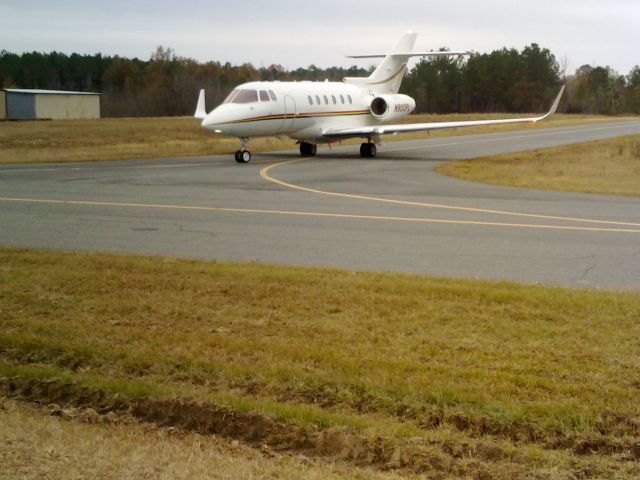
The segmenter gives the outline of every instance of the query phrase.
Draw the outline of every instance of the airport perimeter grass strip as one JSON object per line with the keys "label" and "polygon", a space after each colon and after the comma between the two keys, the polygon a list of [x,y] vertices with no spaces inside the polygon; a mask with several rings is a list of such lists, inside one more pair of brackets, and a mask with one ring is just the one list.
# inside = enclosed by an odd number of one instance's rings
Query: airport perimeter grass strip
{"label": "airport perimeter grass strip", "polygon": [[263,478],[324,480],[331,479],[368,480],[425,478],[421,475],[412,475],[407,472],[383,472],[368,468],[357,467],[350,463],[328,462],[304,455],[276,451],[266,445],[251,447],[237,441],[221,437],[181,431],[175,428],[159,428],[147,423],[139,423],[127,416],[97,413],[94,409],[53,405],[41,406],[0,398],[0,479],[31,478],[54,478],[60,480],[84,478],[130,480],[145,478],[154,478],[202,480]]}
{"label": "airport perimeter grass strip", "polygon": [[[47,391],[73,392],[50,400],[87,407],[92,398],[113,398],[164,406],[154,420],[183,428],[203,417],[176,417],[176,412],[224,411],[237,418],[266,418],[258,423],[283,427],[261,439],[283,448],[303,438],[315,440],[299,449],[383,468],[405,468],[454,476],[471,471],[467,460],[479,462],[485,471],[493,465],[517,479],[516,472],[557,472],[556,478],[570,478],[583,471],[602,478],[632,478],[640,473],[640,417],[638,367],[640,356],[640,295],[636,292],[605,292],[394,274],[195,261],[126,255],[70,253],[4,248],[0,250],[0,371],[4,391],[46,403]],[[244,441],[252,435],[245,430],[236,435]]]}
{"label": "airport perimeter grass strip", "polygon": [[516,153],[449,162],[438,167],[437,171],[442,174],[462,179],[504,186],[533,188],[577,192],[640,197],[640,135],[632,135],[612,139]]}
{"label": "airport perimeter grass strip", "polygon": [[[112,118],[97,120],[77,120],[22,122],[0,122],[0,164],[95,161],[117,160],[223,154],[232,155],[240,145],[236,138],[212,134],[203,130],[196,119],[185,117],[167,117],[163,118]],[[557,115],[548,120],[534,124],[504,125],[444,130],[427,133],[423,132],[384,137],[384,141],[403,140],[419,138],[497,132],[626,120],[630,118],[580,115]],[[466,115],[413,115],[404,118],[403,122],[412,123],[517,117],[520,115],[498,114]],[[255,152],[263,152],[297,148],[294,141],[288,138],[266,137],[252,139],[248,147]],[[345,142],[349,144],[361,143],[359,139]]]}

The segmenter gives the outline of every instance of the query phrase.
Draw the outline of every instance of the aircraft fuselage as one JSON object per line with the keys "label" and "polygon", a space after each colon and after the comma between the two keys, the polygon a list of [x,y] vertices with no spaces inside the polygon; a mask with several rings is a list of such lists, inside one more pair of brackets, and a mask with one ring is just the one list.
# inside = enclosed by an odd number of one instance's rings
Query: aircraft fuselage
{"label": "aircraft fuselage", "polygon": [[[235,91],[256,92],[257,96],[249,99],[243,98],[236,100],[230,98],[207,115],[202,123],[203,128],[227,135],[238,137],[247,137],[281,135],[317,143],[328,142],[323,136],[323,130],[328,126],[340,128],[382,124],[371,112],[370,105],[375,94],[359,87],[340,82],[251,82],[238,86]],[[413,105],[407,104],[401,116],[408,114],[412,111]]]}

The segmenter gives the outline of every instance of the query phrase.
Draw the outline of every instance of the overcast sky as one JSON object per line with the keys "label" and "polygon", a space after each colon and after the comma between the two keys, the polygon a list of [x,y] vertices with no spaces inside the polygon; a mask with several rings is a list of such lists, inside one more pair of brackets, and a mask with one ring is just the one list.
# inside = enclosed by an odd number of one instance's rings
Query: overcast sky
{"label": "overcast sky", "polygon": [[[300,0],[257,1],[253,0],[156,0],[152,2],[109,0],[94,2],[87,0],[0,0],[0,48],[16,53],[27,51],[97,53],[148,59],[158,45],[173,48],[178,55],[204,61],[213,60],[238,64],[251,61],[255,66],[281,64],[290,69],[313,64],[324,67],[333,65],[350,66],[356,62],[343,57],[349,53],[386,53],[406,31],[412,29],[418,33],[416,49],[435,49],[445,46],[455,50],[486,52],[506,46],[520,48],[535,42],[551,50],[561,62],[565,58],[570,72],[584,64],[609,66],[624,74],[640,62],[640,0],[522,0],[518,2],[490,0],[369,0],[363,1],[315,0],[311,2]],[[366,68],[369,60],[358,63]]]}

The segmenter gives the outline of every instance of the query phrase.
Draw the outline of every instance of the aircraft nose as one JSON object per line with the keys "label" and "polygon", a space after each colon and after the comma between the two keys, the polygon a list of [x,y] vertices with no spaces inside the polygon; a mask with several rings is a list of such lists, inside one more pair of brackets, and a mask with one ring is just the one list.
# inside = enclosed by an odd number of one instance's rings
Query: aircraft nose
{"label": "aircraft nose", "polygon": [[215,110],[211,112],[203,119],[201,125],[203,129],[212,130],[218,133],[220,132],[219,126],[220,122]]}

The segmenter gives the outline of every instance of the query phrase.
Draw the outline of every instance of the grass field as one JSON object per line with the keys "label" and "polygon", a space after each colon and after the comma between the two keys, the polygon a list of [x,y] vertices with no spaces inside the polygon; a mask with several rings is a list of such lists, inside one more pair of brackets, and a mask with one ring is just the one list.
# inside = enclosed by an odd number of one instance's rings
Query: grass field
{"label": "grass field", "polygon": [[408,478],[393,472],[379,472],[369,468],[358,468],[351,465],[334,464],[299,455],[280,454],[267,448],[252,448],[236,441],[190,433],[184,433],[141,424],[130,418],[96,415],[92,409],[74,409],[36,408],[0,398],[0,480],[81,478],[126,480],[131,479],[260,479],[264,478],[321,480],[328,479],[346,479],[367,480]]}
{"label": "grass field", "polygon": [[[170,118],[138,118],[24,122],[0,122],[0,163],[30,163],[91,161],[218,154],[231,154],[239,148],[238,139],[211,134],[201,129],[198,120],[192,118],[174,117]],[[550,127],[595,122],[621,120],[614,117],[567,115],[557,115],[546,121],[535,124],[505,125],[448,130],[432,132],[431,136],[442,136]],[[511,117],[516,115],[493,114],[489,115],[416,115],[405,118],[404,122],[426,122]],[[253,139],[250,144],[250,149],[255,152],[297,148],[294,141],[287,139],[269,137]],[[426,137],[427,132],[386,137],[385,140],[397,140]],[[358,139],[349,143],[359,143]]]}
{"label": "grass field", "polygon": [[635,135],[613,139],[552,148],[459,161],[449,162],[438,167],[438,172],[458,178],[506,186],[524,187],[578,192],[634,196],[640,196],[640,135]]}
{"label": "grass field", "polygon": [[208,262],[122,255],[67,253],[1,248],[0,257],[0,394],[41,402],[92,408],[103,414],[114,412],[193,432],[212,433],[291,455],[303,454],[377,469],[428,474],[432,478],[638,478],[640,474],[640,293],[606,292],[393,274]]}

